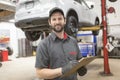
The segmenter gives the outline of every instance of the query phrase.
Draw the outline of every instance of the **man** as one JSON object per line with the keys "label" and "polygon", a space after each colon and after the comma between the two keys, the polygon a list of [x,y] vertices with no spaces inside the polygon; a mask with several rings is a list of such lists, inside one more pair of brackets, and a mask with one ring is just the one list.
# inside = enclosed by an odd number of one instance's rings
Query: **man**
{"label": "man", "polygon": [[[66,18],[65,20],[64,14],[62,10],[58,8],[54,8],[56,9],[51,10],[49,14],[49,17],[48,22],[52,29],[52,31],[50,35],[40,42],[40,43],[37,48],[36,61],[35,68],[36,66],[36,72],[38,77],[43,79],[58,80],[77,80],[77,73],[75,73],[69,76],[65,77],[60,77],[63,75],[67,72],[71,70],[77,63],[78,65],[78,60],[81,59],[81,56],[79,48],[77,44],[77,40],[68,35],[64,32],[64,28],[66,23]],[[84,75],[86,72],[87,71],[84,67],[80,69],[81,74],[79,75]]]}

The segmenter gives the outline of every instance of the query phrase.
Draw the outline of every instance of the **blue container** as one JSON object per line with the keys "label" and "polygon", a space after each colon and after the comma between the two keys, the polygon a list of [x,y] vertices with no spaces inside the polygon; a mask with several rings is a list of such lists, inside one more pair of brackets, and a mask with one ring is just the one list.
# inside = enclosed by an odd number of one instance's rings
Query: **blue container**
{"label": "blue container", "polygon": [[94,44],[92,43],[78,43],[79,48],[81,53],[83,57],[86,57],[87,55],[91,56],[95,56],[95,51]]}

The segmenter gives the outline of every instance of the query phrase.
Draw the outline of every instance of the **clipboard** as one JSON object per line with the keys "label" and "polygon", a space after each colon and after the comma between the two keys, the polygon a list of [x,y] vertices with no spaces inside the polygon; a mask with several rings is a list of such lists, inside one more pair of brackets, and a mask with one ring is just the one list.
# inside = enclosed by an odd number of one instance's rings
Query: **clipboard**
{"label": "clipboard", "polygon": [[67,72],[63,75],[61,76],[64,77],[68,76],[74,73],[80,68],[83,66],[86,66],[87,65],[95,59],[98,57],[89,56],[91,57],[87,57],[80,59],[78,64],[73,68],[69,71]]}

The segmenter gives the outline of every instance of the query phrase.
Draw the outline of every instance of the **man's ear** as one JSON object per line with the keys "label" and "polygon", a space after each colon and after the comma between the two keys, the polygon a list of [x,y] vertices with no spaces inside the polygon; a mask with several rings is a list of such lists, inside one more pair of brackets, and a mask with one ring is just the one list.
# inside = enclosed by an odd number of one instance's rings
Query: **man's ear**
{"label": "man's ear", "polygon": [[51,25],[51,22],[49,18],[48,21],[49,25]]}

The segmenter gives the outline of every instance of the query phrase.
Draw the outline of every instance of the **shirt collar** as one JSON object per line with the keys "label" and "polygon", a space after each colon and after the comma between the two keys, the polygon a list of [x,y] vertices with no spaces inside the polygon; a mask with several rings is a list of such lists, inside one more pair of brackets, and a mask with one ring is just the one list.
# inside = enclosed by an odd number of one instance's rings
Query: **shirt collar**
{"label": "shirt collar", "polygon": [[[51,32],[51,35],[54,41],[55,40],[58,38],[54,32]],[[64,40],[68,39],[69,37],[67,33],[64,33]]]}

